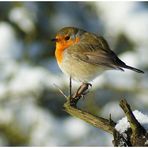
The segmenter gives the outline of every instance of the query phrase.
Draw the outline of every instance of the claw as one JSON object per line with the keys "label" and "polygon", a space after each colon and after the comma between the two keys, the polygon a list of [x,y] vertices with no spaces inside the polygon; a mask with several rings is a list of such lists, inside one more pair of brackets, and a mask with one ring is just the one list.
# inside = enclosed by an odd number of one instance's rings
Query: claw
{"label": "claw", "polygon": [[78,89],[74,95],[72,97],[73,99],[77,99],[78,98],[79,99],[84,96],[88,93],[87,91],[90,85],[91,88],[92,86],[92,84],[88,83],[83,83]]}
{"label": "claw", "polygon": [[72,88],[71,82],[71,78],[70,80],[70,105],[76,107],[76,105],[79,99],[81,98],[85,99],[85,95],[88,94],[89,91],[88,90],[89,86],[92,87],[92,84],[88,83],[81,83],[83,84],[79,87],[74,95],[71,95],[71,86]]}

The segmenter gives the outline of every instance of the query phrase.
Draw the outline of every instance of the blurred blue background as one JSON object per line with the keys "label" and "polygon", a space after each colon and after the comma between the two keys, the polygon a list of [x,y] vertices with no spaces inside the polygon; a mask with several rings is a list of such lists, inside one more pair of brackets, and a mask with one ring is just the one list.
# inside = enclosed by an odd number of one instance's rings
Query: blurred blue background
{"label": "blurred blue background", "polygon": [[[112,136],[107,133],[89,125],[83,121],[70,116],[62,110],[65,99],[58,91],[54,83],[68,95],[68,86],[69,80],[59,69],[55,60],[54,53],[55,45],[49,40],[54,37],[56,32],[63,27],[68,26],[73,26],[81,28],[105,37],[109,44],[112,50],[114,50],[125,63],[145,71],[145,74],[138,74],[128,70],[124,72],[116,71],[109,71],[100,76],[92,82],[93,86],[85,100],[79,101],[79,107],[93,114],[109,118],[110,113],[114,121],[120,120],[124,115],[118,104],[120,99],[125,98],[131,105],[133,110],[138,109],[144,112],[148,113],[147,107],[148,107],[148,38],[148,2],[0,2],[0,146],[112,146]],[[81,83],[74,83],[75,90]]]}

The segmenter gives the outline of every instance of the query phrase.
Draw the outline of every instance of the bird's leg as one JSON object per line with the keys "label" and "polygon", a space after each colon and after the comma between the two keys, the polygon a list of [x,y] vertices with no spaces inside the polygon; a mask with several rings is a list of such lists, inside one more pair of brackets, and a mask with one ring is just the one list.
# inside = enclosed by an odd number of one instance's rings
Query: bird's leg
{"label": "bird's leg", "polygon": [[70,81],[69,85],[70,91],[69,89],[70,98],[71,100],[72,96],[72,80],[70,75]]}
{"label": "bird's leg", "polygon": [[72,80],[70,75],[70,78],[69,88],[70,100],[70,105],[76,107],[76,105],[77,101],[74,100],[72,94]]}
{"label": "bird's leg", "polygon": [[88,93],[86,91],[88,90],[89,86],[93,86],[89,83],[82,83],[82,84],[78,89],[74,95],[72,96],[71,103],[75,104],[74,103],[76,104],[78,100],[82,97],[83,97]]}
{"label": "bird's leg", "polygon": [[79,87],[74,95],[72,95],[72,80],[70,76],[70,81],[69,85],[70,91],[69,89],[70,97],[70,103],[72,106],[76,106],[77,102],[80,98],[85,96],[88,92],[87,91],[90,85],[91,86],[93,85],[89,83],[81,83],[83,84]]}

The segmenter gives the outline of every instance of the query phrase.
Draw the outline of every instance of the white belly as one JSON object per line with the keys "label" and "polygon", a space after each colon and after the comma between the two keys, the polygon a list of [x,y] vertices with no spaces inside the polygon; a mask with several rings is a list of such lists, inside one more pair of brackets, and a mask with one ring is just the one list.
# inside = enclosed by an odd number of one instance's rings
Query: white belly
{"label": "white belly", "polygon": [[84,82],[89,82],[95,78],[103,72],[105,71],[105,68],[101,66],[98,66],[87,63],[80,60],[77,60],[73,58],[64,58],[64,60],[59,65],[59,66],[63,72],[63,73],[68,74],[66,75],[73,77],[71,78],[77,81]]}

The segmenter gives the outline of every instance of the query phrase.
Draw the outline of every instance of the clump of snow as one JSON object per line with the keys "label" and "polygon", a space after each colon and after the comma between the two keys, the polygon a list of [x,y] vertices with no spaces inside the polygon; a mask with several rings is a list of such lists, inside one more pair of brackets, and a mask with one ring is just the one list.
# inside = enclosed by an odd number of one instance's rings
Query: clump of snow
{"label": "clump of snow", "polygon": [[[141,125],[147,130],[148,130],[148,116],[144,114],[137,110],[133,111],[133,113],[136,118]],[[121,133],[125,132],[129,127],[130,129],[130,125],[127,119],[127,117],[125,117],[120,120],[118,122],[115,127],[115,129]]]}

